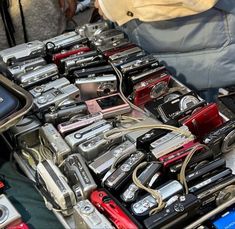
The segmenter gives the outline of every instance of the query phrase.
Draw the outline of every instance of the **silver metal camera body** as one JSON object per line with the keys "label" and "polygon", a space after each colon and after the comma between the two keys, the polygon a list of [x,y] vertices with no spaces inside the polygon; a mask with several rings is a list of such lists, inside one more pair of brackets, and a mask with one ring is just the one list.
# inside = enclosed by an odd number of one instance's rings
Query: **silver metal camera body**
{"label": "silver metal camera body", "polygon": [[44,144],[47,147],[51,150],[55,159],[56,164],[60,164],[71,152],[71,150],[70,148],[53,125],[49,123],[47,123],[39,129],[39,136],[41,137]]}
{"label": "silver metal camera body", "polygon": [[84,25],[75,29],[76,32],[80,35],[88,38],[89,39],[93,38],[92,37],[97,35],[101,33],[106,30],[108,30],[109,26],[107,22],[105,21],[100,21],[102,22],[90,23],[84,24]]}
{"label": "silver metal camera body", "polygon": [[7,226],[11,226],[13,227],[21,222],[21,216],[16,209],[11,203],[7,197],[3,194],[1,194],[0,197],[0,228],[7,228]]}
{"label": "silver metal camera body", "polygon": [[71,31],[47,40],[43,41],[43,42],[48,50],[51,51],[51,50],[54,52],[64,49],[68,48],[75,45],[80,44],[86,41],[87,39],[84,37],[80,36],[77,32],[73,31]]}
{"label": "silver metal camera body", "polygon": [[70,187],[69,186],[66,181],[66,179],[59,169],[53,162],[49,160],[45,160],[37,165],[37,174],[39,181],[40,185],[46,189],[48,193],[55,202],[61,209],[62,210],[62,214],[66,216],[72,214],[73,212],[73,207],[76,203],[76,199],[74,194]]}
{"label": "silver metal camera body", "polygon": [[74,206],[74,217],[76,228],[83,229],[96,229],[100,228],[105,229],[113,229],[113,227],[112,225],[103,214],[101,214],[89,200],[83,200],[79,202]]}
{"label": "silver metal camera body", "polygon": [[93,161],[97,156],[103,152],[105,152],[110,148],[117,144],[121,143],[122,139],[122,137],[110,140],[105,139],[103,134],[101,134],[87,141],[82,143],[78,146],[77,151],[88,161]]}
{"label": "silver metal camera body", "polygon": [[[137,216],[147,216],[149,212],[153,207],[157,206],[157,202],[155,198],[151,195],[150,194],[143,197],[139,200],[131,205],[132,212]],[[157,189],[161,195],[163,200],[163,201],[167,200],[173,196],[175,195],[183,192],[183,187],[179,182],[175,180],[170,180],[172,181],[167,182]]]}
{"label": "silver metal camera body", "polygon": [[80,95],[79,89],[74,85],[73,84],[69,84],[59,88],[53,88],[50,90],[44,92],[38,97],[34,98],[34,106],[35,110],[41,111],[43,110],[47,110],[50,106],[57,105],[61,103],[63,103],[63,101],[70,99],[77,99]]}
{"label": "silver metal camera body", "polygon": [[88,126],[73,133],[66,136],[65,139],[65,140],[71,148],[73,152],[77,152],[77,148],[79,145],[80,144],[94,137],[106,132],[107,131],[112,129],[113,128],[112,125],[105,120],[101,120]]}
{"label": "silver metal camera body", "polygon": [[32,59],[14,63],[14,65],[7,67],[6,72],[6,76],[10,76],[12,80],[13,79],[14,79],[20,75],[25,74],[31,71],[35,70],[41,66],[45,66],[46,64],[45,58],[39,57],[37,58]]}
{"label": "silver metal camera body", "polygon": [[86,100],[111,94],[117,92],[117,78],[115,75],[111,74],[110,75],[106,75],[94,77],[82,78],[78,79],[75,81],[75,85],[79,88],[81,94],[81,98],[82,100]]}
{"label": "silver metal camera body", "polygon": [[45,84],[40,85],[35,87],[28,91],[32,94],[33,97],[38,97],[42,95],[43,93],[52,89],[62,88],[60,87],[62,87],[70,84],[69,80],[63,77],[64,78],[60,78],[53,81],[51,81]]}
{"label": "silver metal camera body", "polygon": [[103,175],[112,165],[117,158],[123,155],[128,154],[134,153],[136,150],[135,144],[134,144],[127,140],[116,147],[107,151],[107,152],[103,154],[97,158],[91,163],[89,164],[89,168],[97,175]]}
{"label": "silver metal camera body", "polygon": [[97,186],[87,166],[86,165],[84,160],[81,155],[77,154],[72,154],[74,155],[71,155],[65,160],[63,168],[63,171],[69,182],[70,187],[71,187],[75,194],[76,198],[78,201],[84,199],[82,200],[89,198],[90,195],[92,191],[94,191],[97,187]]}
{"label": "silver metal camera body", "polygon": [[45,56],[45,47],[43,42],[37,40],[21,44],[4,50],[0,51],[0,60],[7,65],[11,65],[11,64],[19,61],[23,61],[29,59],[35,58],[37,57],[41,57]]}
{"label": "silver metal camera body", "polygon": [[15,78],[15,80],[18,84],[24,88],[34,86],[34,85],[42,83],[42,82],[47,80],[54,79],[58,78],[59,71],[58,70],[57,65],[53,64],[47,64],[49,65],[42,66],[37,69],[36,69],[33,71],[27,72],[26,74],[20,75]]}

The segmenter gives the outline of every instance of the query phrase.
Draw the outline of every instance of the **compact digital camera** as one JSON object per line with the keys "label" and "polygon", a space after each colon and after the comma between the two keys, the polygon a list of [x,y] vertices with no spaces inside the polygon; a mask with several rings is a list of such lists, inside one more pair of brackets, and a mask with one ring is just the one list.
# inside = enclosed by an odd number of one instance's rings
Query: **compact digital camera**
{"label": "compact digital camera", "polygon": [[70,48],[70,47],[78,44],[82,44],[87,42],[87,38],[80,36],[77,32],[73,31],[65,33],[62,33],[64,34],[52,38],[44,41],[43,42],[45,46],[48,51],[53,53],[57,52],[61,50]]}
{"label": "compact digital camera", "polygon": [[208,134],[203,138],[202,142],[210,147],[215,154],[217,154],[226,153],[230,151],[234,148],[235,136],[235,120],[230,120],[226,122],[218,127],[214,130]]}
{"label": "compact digital camera", "polygon": [[211,104],[205,106],[201,108],[195,110],[189,117],[183,118],[184,119],[179,122],[187,126],[192,134],[194,134],[197,138],[202,139],[204,136],[223,124],[223,118],[220,116],[218,108],[216,104],[215,103],[211,103]]}
{"label": "compact digital camera", "polygon": [[127,113],[131,111],[131,107],[119,93],[117,93],[110,95],[101,97],[94,99],[85,101],[86,104],[88,108],[88,111],[92,114],[100,112],[103,114],[104,118],[110,118],[119,115]]}
{"label": "compact digital camera", "polygon": [[144,224],[146,228],[150,229],[157,228],[183,228],[185,221],[188,220],[197,214],[197,211],[200,206],[200,200],[195,196],[191,194],[187,194],[187,195],[182,196],[175,202],[161,211],[155,214],[144,220]]}
{"label": "compact digital camera", "polygon": [[79,90],[75,85],[71,84],[58,88],[53,88],[50,90],[44,92],[38,97],[34,98],[34,106],[35,110],[42,111],[43,111],[47,110],[50,106],[57,105],[61,103],[69,98],[71,99],[75,99],[79,98],[80,94]]}
{"label": "compact digital camera", "polygon": [[21,217],[21,216],[16,209],[11,203],[7,197],[3,194],[1,194],[0,197],[0,228],[4,228],[13,227],[21,223],[22,222]]}
{"label": "compact digital camera", "polygon": [[39,136],[41,137],[44,144],[46,146],[51,150],[55,159],[56,164],[60,164],[71,152],[71,150],[70,148],[53,125],[50,123],[45,123],[39,130]]}
{"label": "compact digital camera", "polygon": [[145,154],[139,151],[137,151],[129,156],[123,163],[121,163],[119,167],[105,180],[104,185],[108,188],[113,190],[117,190],[125,184],[130,178],[134,169],[140,162],[144,160],[145,156]]}
{"label": "compact digital camera", "polygon": [[5,75],[8,77],[9,77],[14,80],[16,78],[20,75],[26,74],[28,72],[35,70],[41,66],[45,66],[46,64],[46,62],[44,58],[40,57],[32,59],[31,59],[20,62],[17,62],[12,65],[13,66],[8,66],[6,69]]}
{"label": "compact digital camera", "polygon": [[[146,195],[141,197],[141,198],[131,205],[131,210],[134,215],[138,217],[145,217],[149,215],[149,211],[153,208],[157,206],[157,204],[158,204],[156,200],[152,195],[148,194]],[[165,201],[169,199],[177,194],[179,194],[183,192],[183,187],[178,181],[174,180],[170,180],[156,189],[157,190],[158,190],[162,197],[163,201]]]}
{"label": "compact digital camera", "polygon": [[105,214],[108,218],[116,227],[121,228],[125,228],[138,229],[142,228],[136,220],[129,214],[127,212],[115,198],[109,193],[104,189],[99,189],[97,190],[92,192],[90,198],[91,201],[97,208],[101,213]]}
{"label": "compact digital camera", "polygon": [[163,74],[149,78],[139,83],[134,86],[133,97],[133,101],[135,105],[139,106],[143,105],[151,100],[156,98],[159,97],[167,92],[168,88],[168,84],[170,80],[170,76],[167,74],[163,73]]}
{"label": "compact digital camera", "polygon": [[84,128],[70,134],[65,137],[65,140],[74,152],[78,151],[77,150],[78,145],[94,137],[106,132],[107,131],[112,129],[113,127],[111,124],[104,120],[101,120],[88,126]]}
{"label": "compact digital camera", "polygon": [[86,126],[90,125],[95,122],[100,121],[103,119],[103,114],[101,113],[93,113],[95,114],[90,114],[80,117],[76,117],[72,118],[69,120],[65,122],[61,123],[57,126],[58,131],[63,135],[65,135],[74,131],[85,127]]}
{"label": "compact digital camera", "polygon": [[103,214],[101,214],[89,200],[81,200],[83,201],[79,201],[74,207],[74,211],[73,215],[76,227],[76,228],[83,229],[93,229],[97,228],[108,229],[113,229],[113,227],[112,225]]}
{"label": "compact digital camera", "polygon": [[71,119],[75,116],[80,117],[78,116],[83,116],[87,114],[87,107],[84,102],[79,102],[73,101],[73,102],[66,104],[62,105],[64,106],[54,107],[56,106],[50,107],[50,108],[48,112],[44,114],[44,118],[45,122],[49,122],[55,124],[65,122]]}
{"label": "compact digital camera", "polygon": [[81,98],[83,101],[99,97],[108,95],[117,92],[117,78],[115,75],[111,74],[109,75],[104,75],[95,77],[81,78],[80,78],[75,81],[75,85],[79,88],[80,92]]}
{"label": "compact digital camera", "polygon": [[124,141],[124,142],[117,146],[109,150],[108,151],[97,158],[91,163],[90,162],[89,167],[96,175],[101,176],[105,174],[112,165],[116,159],[123,155],[134,153],[136,150],[136,148],[134,144],[129,141]]}
{"label": "compact digital camera", "polygon": [[86,165],[84,160],[81,155],[77,154],[73,154],[73,155],[68,156],[65,161],[63,167],[63,171],[69,182],[70,188],[71,186],[73,190],[78,201],[80,200],[89,198],[91,192],[97,188],[97,186],[87,166]]}
{"label": "compact digital camera", "polygon": [[4,50],[0,51],[0,61],[9,66],[17,62],[38,57],[44,57],[45,55],[45,47],[43,42],[37,40],[21,44]]}
{"label": "compact digital camera", "polygon": [[38,163],[37,168],[36,178],[37,182],[37,186],[39,189],[53,206],[55,208],[59,210],[62,210],[62,214],[66,216],[72,214],[73,212],[73,207],[76,203],[76,199],[74,194],[70,187],[69,186],[66,181],[66,179],[59,169],[53,162],[49,160],[45,160],[40,163]]}
{"label": "compact digital camera", "polygon": [[[139,174],[138,178],[140,181],[144,186],[148,186],[150,182],[154,175],[156,175],[159,171],[161,167],[161,164],[156,162],[152,162]],[[139,191],[140,193],[140,188],[139,188],[133,183],[131,183],[124,191],[120,196],[122,200],[126,203],[128,203],[136,201]]]}
{"label": "compact digital camera", "polygon": [[116,40],[115,38],[112,40],[107,41],[109,42],[104,42],[100,45],[95,47],[102,53],[105,53],[107,51],[111,51],[117,49],[115,48],[120,48],[122,47],[130,44],[129,40],[125,38],[119,39],[117,38]]}
{"label": "compact digital camera", "polygon": [[26,74],[20,75],[15,78],[15,80],[18,84],[24,88],[27,88],[33,86],[37,84],[43,83],[45,81],[52,80],[50,79],[55,79],[59,78],[58,73],[59,73],[58,70],[57,66],[54,64],[47,64],[49,65],[41,66],[33,71],[27,72]]}

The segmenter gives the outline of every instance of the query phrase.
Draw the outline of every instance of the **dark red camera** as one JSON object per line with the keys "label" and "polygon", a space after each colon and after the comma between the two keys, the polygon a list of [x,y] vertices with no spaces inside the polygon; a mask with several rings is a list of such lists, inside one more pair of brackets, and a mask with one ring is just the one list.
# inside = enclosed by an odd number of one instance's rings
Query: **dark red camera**
{"label": "dark red camera", "polygon": [[123,209],[120,204],[117,204],[116,200],[114,201],[113,197],[104,189],[100,190],[97,190],[92,192],[90,198],[91,202],[95,205],[97,209],[109,218],[112,223],[113,221],[113,223],[117,229],[138,229],[139,227],[140,226],[133,222],[133,221]]}
{"label": "dark red camera", "polygon": [[81,54],[85,52],[91,51],[91,49],[90,48],[86,46],[83,46],[77,49],[74,49],[66,51],[62,51],[61,53],[57,53],[52,56],[52,58],[53,62],[57,65],[59,65],[61,60],[75,54]]}
{"label": "dark red camera", "polygon": [[186,118],[186,119],[181,120],[180,123],[187,126],[192,134],[193,134],[198,138],[200,139],[204,137],[204,136],[218,127],[223,124],[223,120],[219,113],[219,111],[216,103],[212,103],[210,104],[205,106],[199,109],[197,109],[193,112],[191,116]]}
{"label": "dark red camera", "polygon": [[[183,161],[191,151],[192,149],[198,145],[198,142],[192,141],[190,141],[184,145],[179,149],[170,153],[159,158],[159,161],[162,162],[164,168],[167,168],[172,165],[180,161]],[[199,145],[197,151],[200,151],[204,148],[200,146],[199,148]]]}
{"label": "dark red camera", "polygon": [[139,83],[134,86],[133,99],[133,101],[136,106],[140,106],[145,104],[153,99],[157,98],[164,94],[168,91],[168,85],[171,78],[170,75],[164,72],[164,73],[154,75],[147,79]]}
{"label": "dark red camera", "polygon": [[123,46],[114,48],[110,50],[104,52],[103,55],[106,57],[108,57],[120,52],[136,47],[138,46],[134,45],[136,44],[131,43],[127,44]]}

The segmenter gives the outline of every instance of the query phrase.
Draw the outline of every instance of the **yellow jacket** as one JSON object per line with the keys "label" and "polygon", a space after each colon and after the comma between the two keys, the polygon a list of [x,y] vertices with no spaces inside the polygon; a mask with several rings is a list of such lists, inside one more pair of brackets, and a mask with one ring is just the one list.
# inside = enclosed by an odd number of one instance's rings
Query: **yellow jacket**
{"label": "yellow jacket", "polygon": [[201,12],[205,11],[213,7],[219,0],[115,0],[98,0],[101,9],[107,18],[121,25],[133,19],[138,19],[142,21],[158,21],[171,19],[179,17],[187,16],[197,14]]}

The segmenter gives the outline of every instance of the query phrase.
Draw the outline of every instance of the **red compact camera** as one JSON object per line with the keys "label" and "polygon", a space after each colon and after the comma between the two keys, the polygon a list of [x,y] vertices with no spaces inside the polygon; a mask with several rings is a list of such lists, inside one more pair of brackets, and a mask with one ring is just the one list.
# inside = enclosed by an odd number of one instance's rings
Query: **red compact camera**
{"label": "red compact camera", "polygon": [[180,121],[180,123],[188,127],[191,133],[200,139],[204,137],[204,136],[218,127],[223,124],[223,120],[219,113],[219,111],[216,103],[212,103],[210,104],[205,106],[199,109],[197,109],[193,112],[191,116],[184,119]]}
{"label": "red compact camera", "polygon": [[151,100],[159,97],[164,94],[168,91],[168,85],[171,78],[169,74],[165,73],[164,73],[159,74],[161,75],[157,74],[139,83],[134,86],[133,99],[134,104],[137,106],[143,105]]}
{"label": "red compact camera", "polygon": [[[174,164],[185,159],[190,152],[191,152],[192,148],[197,146],[199,142],[191,141],[185,144],[179,149],[170,153],[159,158],[159,161],[162,162],[164,168],[167,168],[173,164]],[[198,146],[197,152],[198,151],[200,151],[204,148]]]}
{"label": "red compact camera", "polygon": [[100,189],[102,190],[97,190],[92,192],[90,198],[91,202],[96,206],[98,210],[108,217],[113,224],[114,224],[117,229],[136,229],[140,228],[137,222],[135,222],[130,218],[131,216],[122,208],[120,204],[119,203],[118,205],[116,200],[114,201],[113,197],[104,189]]}
{"label": "red compact camera", "polygon": [[83,47],[79,47],[79,48],[66,51],[63,51],[59,53],[54,54],[52,57],[53,62],[57,65],[59,65],[61,60],[75,54],[81,54],[85,52],[91,51],[91,49],[90,48],[86,46],[81,46]]}

